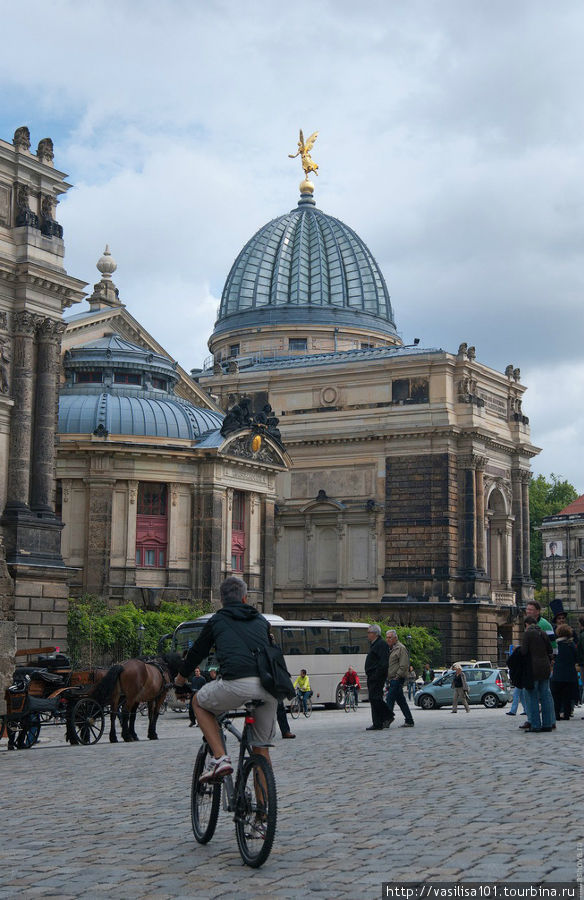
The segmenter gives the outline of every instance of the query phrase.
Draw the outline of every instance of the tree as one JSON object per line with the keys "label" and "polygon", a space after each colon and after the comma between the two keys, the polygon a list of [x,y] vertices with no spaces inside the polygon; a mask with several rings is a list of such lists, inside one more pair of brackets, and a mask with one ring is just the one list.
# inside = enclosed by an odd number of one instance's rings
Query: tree
{"label": "tree", "polygon": [[530,557],[531,575],[535,582],[538,589],[542,588],[542,572],[541,568],[542,550],[542,543],[541,532],[535,530],[541,524],[544,517],[556,514],[579,496],[573,485],[551,472],[549,481],[543,474],[531,480],[530,489]]}

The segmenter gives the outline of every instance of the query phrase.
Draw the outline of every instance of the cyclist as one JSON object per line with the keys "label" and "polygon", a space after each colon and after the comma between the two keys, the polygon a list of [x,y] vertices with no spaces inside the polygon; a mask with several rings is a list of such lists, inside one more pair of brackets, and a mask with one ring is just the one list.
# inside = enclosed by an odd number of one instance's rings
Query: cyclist
{"label": "cyclist", "polygon": [[356,707],[358,704],[358,693],[360,690],[360,681],[355,669],[349,666],[341,681],[342,686],[346,693],[349,689],[353,690]]}
{"label": "cyclist", "polygon": [[208,682],[198,691],[193,700],[197,721],[213,755],[208,761],[200,780],[204,782],[219,780],[233,771],[230,757],[225,754],[216,715],[233,709],[252,699],[264,701],[255,711],[255,722],[252,733],[253,751],[262,755],[271,763],[267,745],[272,742],[275,734],[276,699],[261,686],[254,649],[269,645],[269,625],[256,609],[247,604],[247,586],[244,581],[232,575],[219,586],[222,608],[209,619],[197,640],[188,652],[175,679],[175,685],[179,688],[183,686],[191,672],[207,657],[213,645],[223,678]]}
{"label": "cyclist", "polygon": [[303,705],[304,712],[307,712],[307,698],[311,697],[313,692],[310,687],[310,682],[306,669],[301,669],[300,674],[295,680],[293,685],[296,689],[298,694],[301,698]]}

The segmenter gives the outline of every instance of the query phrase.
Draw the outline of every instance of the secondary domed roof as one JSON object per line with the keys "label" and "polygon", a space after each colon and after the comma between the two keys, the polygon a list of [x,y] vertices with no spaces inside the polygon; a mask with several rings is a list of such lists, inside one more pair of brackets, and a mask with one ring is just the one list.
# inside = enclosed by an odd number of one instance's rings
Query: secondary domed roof
{"label": "secondary domed roof", "polygon": [[93,434],[128,435],[195,440],[221,428],[224,416],[218,412],[196,406],[175,396],[173,390],[178,377],[175,364],[165,356],[131,343],[115,333],[93,342],[70,350],[63,356],[67,383],[60,391],[58,432],[62,434]]}
{"label": "secondary domed roof", "polygon": [[318,209],[311,194],[303,193],[296,208],[264,225],[245,246],[236,259],[226,281],[213,336],[242,327],[267,325],[318,324],[355,326],[392,335],[396,334],[394,318],[386,283],[379,267],[366,245],[354,231],[342,222]]}

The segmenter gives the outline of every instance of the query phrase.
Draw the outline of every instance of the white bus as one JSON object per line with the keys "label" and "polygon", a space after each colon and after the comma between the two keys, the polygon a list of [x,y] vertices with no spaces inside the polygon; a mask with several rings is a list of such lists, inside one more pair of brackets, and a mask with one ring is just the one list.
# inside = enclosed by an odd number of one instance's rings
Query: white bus
{"label": "white bus", "polygon": [[[294,681],[303,668],[307,670],[313,695],[313,703],[342,707],[343,697],[340,681],[350,665],[356,670],[361,684],[360,699],[368,699],[364,668],[365,658],[369,650],[367,635],[368,623],[332,622],[327,620],[289,621],[279,616],[265,614],[276,642],[283,650],[288,668]],[[181,654],[193,645],[211,615],[207,614],[193,621],[182,622],[175,630],[172,638],[172,649]],[[201,670],[214,666],[214,657],[210,657],[201,663]]]}

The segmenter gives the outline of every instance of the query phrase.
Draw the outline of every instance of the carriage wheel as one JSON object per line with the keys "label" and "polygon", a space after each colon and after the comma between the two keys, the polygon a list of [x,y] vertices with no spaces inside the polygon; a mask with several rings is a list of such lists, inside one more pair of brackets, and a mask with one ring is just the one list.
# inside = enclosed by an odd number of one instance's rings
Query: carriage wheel
{"label": "carriage wheel", "polygon": [[11,722],[6,720],[6,727],[9,739],[9,744],[13,745],[15,749],[30,749],[38,741],[41,725],[39,713],[30,713],[21,719]]}
{"label": "carriage wheel", "polygon": [[87,745],[98,743],[103,733],[105,724],[104,711],[100,704],[94,699],[87,697],[79,700],[70,707],[68,718],[68,729],[71,743]]}

